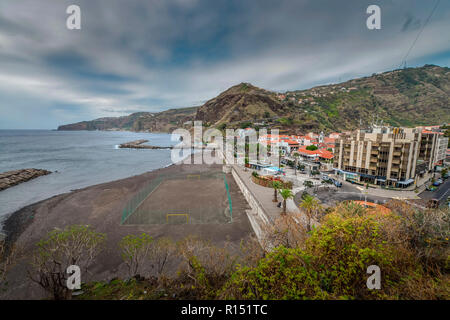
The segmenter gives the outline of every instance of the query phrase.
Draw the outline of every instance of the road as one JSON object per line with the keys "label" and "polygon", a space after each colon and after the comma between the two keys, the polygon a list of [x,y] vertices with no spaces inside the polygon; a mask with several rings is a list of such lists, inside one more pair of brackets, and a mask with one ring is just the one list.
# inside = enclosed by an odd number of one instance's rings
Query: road
{"label": "road", "polygon": [[[317,198],[325,205],[329,206],[333,206],[338,203],[347,200],[365,200],[370,202],[379,203],[384,203],[391,199],[391,198],[370,195],[367,196],[354,186],[349,184],[343,184],[342,188],[337,188],[331,184],[329,188],[320,187],[316,192],[314,188],[307,189],[307,192]],[[302,192],[298,192],[294,197],[294,201],[298,206],[301,202],[301,196]]]}
{"label": "road", "polygon": [[419,194],[419,198],[420,197],[427,200],[432,199],[437,199],[440,201],[445,201],[446,197],[450,196],[450,191],[449,193],[450,187],[450,179],[447,179],[444,183],[439,186],[438,189],[433,192],[431,191],[425,191]]}

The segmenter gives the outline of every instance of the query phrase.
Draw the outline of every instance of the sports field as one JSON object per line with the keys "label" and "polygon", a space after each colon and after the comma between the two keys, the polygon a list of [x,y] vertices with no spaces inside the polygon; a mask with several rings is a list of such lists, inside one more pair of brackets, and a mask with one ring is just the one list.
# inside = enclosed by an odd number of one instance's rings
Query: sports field
{"label": "sports field", "polygon": [[219,224],[231,222],[232,217],[231,214],[232,209],[231,202],[228,196],[227,183],[226,179],[221,172],[216,172],[212,174],[192,173],[173,176],[162,176],[152,182],[152,184],[145,188],[137,198],[132,200],[130,204],[124,213],[122,225],[130,225],[169,224]]}

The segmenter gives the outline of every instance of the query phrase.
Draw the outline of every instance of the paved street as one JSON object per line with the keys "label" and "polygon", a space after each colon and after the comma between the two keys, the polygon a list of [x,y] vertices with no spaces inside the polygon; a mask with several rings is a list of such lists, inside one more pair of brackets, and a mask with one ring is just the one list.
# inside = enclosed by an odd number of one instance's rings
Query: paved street
{"label": "paved street", "polygon": [[[332,185],[328,187],[311,188],[307,190],[308,193],[314,196],[320,200],[323,205],[329,206],[333,206],[343,201],[348,200],[364,200],[376,203],[384,203],[391,199],[387,197],[376,196],[369,194],[365,194],[360,190],[351,184],[345,183],[340,189]],[[295,197],[294,200],[297,205],[301,203],[301,196],[302,192],[298,192]]]}
{"label": "paved street", "polygon": [[307,192],[317,198],[326,206],[333,206],[345,200],[365,200],[376,203],[385,203],[391,199],[413,199],[418,200],[423,199],[427,200],[432,198],[443,199],[450,195],[450,179],[447,179],[435,192],[425,191],[419,194],[413,191],[408,191],[392,190],[377,188],[371,188],[367,189],[363,186],[352,184],[341,179],[342,187],[338,188],[333,185],[323,185],[319,176],[313,177],[299,172],[298,170],[296,175],[294,170],[289,168],[284,168],[286,175],[281,177],[285,180],[293,181],[294,185],[293,191],[295,192],[294,203],[298,206],[301,202],[301,195],[305,189],[303,182],[308,180],[314,183],[314,187],[308,189]]}
{"label": "paved street", "polygon": [[438,189],[433,192],[429,191],[425,191],[419,194],[419,197],[423,199],[437,199],[441,201],[445,201],[446,197],[450,196],[450,179],[447,179],[443,184],[438,187]]}

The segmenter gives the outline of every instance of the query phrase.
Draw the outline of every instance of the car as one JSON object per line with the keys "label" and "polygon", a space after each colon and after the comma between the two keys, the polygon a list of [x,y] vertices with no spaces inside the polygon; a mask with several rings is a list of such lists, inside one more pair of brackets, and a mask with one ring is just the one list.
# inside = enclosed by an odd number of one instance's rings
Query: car
{"label": "car", "polygon": [[437,182],[439,182],[441,185],[443,182],[443,180],[442,179],[438,179]]}
{"label": "car", "polygon": [[437,181],[436,181],[431,185],[438,187],[436,186],[440,186],[441,182]]}
{"label": "car", "polygon": [[430,185],[426,187],[426,190],[429,191],[435,191],[437,188],[431,185]]}
{"label": "car", "polygon": [[336,180],[335,179],[334,184],[335,186],[339,188],[342,187],[342,183]]}

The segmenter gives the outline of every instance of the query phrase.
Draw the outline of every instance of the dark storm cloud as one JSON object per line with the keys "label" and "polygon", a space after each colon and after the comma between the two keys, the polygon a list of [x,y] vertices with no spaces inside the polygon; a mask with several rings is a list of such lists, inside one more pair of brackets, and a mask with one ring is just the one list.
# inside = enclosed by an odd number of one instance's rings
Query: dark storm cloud
{"label": "dark storm cloud", "polygon": [[[134,111],[158,111],[168,107],[197,105],[235,84],[244,81],[269,89],[278,90],[297,89],[369,74],[397,67],[435,3],[417,0],[377,1],[353,0],[346,1],[228,0],[152,0],[148,1],[134,0],[60,0],[3,0],[0,4],[0,114],[2,127],[9,120],[10,127],[17,126],[18,113],[39,112],[48,116],[35,119],[47,119],[42,126],[53,127],[60,123],[108,115],[115,116]],[[448,65],[450,46],[445,30],[450,30],[450,3],[442,2],[409,57],[409,64],[432,63],[427,57],[438,57]],[[80,5],[82,12],[82,30],[70,31],[65,28],[66,9],[69,4]],[[382,10],[382,30],[371,31],[366,28],[366,8],[371,4],[378,4]],[[9,107],[15,103],[16,107],[12,113]],[[27,106],[27,101],[33,101],[33,106]],[[66,105],[71,108],[57,107]]]}

